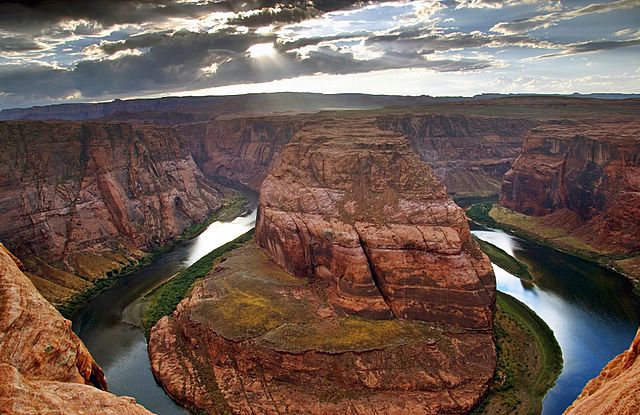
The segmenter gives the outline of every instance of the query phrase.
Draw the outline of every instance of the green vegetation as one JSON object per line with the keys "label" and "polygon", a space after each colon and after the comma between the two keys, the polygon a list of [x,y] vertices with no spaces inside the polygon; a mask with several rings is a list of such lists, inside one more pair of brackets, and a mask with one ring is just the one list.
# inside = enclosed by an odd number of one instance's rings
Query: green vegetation
{"label": "green vegetation", "polygon": [[479,203],[490,203],[492,204],[498,202],[499,194],[492,194],[490,195],[454,195],[452,196],[455,203],[462,208],[466,208]]}
{"label": "green vegetation", "polygon": [[531,310],[525,305],[509,295],[497,292],[497,310],[495,322],[495,333],[498,356],[498,363],[493,383],[486,397],[474,411],[473,414],[540,414],[542,407],[542,400],[548,391],[554,384],[562,369],[562,352],[550,328]]}
{"label": "green vegetation", "polygon": [[489,214],[494,204],[495,203],[491,201],[487,201],[474,204],[467,209],[466,212],[467,217],[473,221],[486,226],[495,227],[500,227],[499,225]]}
{"label": "green vegetation", "polygon": [[474,237],[483,252],[488,255],[491,261],[500,267],[513,275],[526,280],[532,280],[533,278],[529,272],[528,267],[524,263],[510,255],[506,252],[498,247],[490,243]]}
{"label": "green vegetation", "polygon": [[139,261],[129,260],[128,264],[121,268],[114,269],[107,272],[105,276],[94,281],[93,285],[76,294],[69,300],[57,306],[58,311],[66,318],[70,318],[73,314],[87,303],[93,297],[112,286],[118,279],[135,271],[145,265],[149,264],[157,254],[154,252],[144,256]]}
{"label": "green vegetation", "polygon": [[252,239],[254,231],[252,230],[212,251],[188,268],[180,272],[155,290],[148,299],[148,306],[143,321],[143,327],[147,336],[152,328],[160,318],[173,312],[180,301],[185,297],[196,280],[205,276],[211,270],[214,263],[217,259]]}
{"label": "green vegetation", "polygon": [[181,235],[176,238],[165,245],[159,246],[155,248],[138,259],[128,259],[128,262],[123,267],[115,268],[106,272],[104,276],[93,281],[93,285],[79,292],[62,304],[56,306],[58,310],[65,318],[69,318],[82,307],[92,298],[103,291],[109,288],[119,279],[136,271],[152,262],[158,257],[171,251],[178,245],[197,236],[205,230],[209,225],[215,221],[223,221],[230,220],[242,214],[248,204],[248,200],[242,195],[234,190],[231,194],[223,203],[223,207],[216,211],[204,222],[200,224],[193,225],[183,231]]}
{"label": "green vegetation", "polygon": [[[421,340],[434,343],[439,340],[441,349],[445,347],[446,339],[439,330],[429,324],[423,322],[397,319],[389,320],[371,320],[354,316],[332,318],[307,321],[300,323],[285,323],[265,334],[261,341],[269,344],[277,349],[293,353],[314,350],[330,353],[338,353],[350,351],[356,351],[360,352],[388,347],[392,345],[401,345]],[[332,332],[331,336],[327,336],[328,332]],[[312,315],[308,310],[307,315]]]}

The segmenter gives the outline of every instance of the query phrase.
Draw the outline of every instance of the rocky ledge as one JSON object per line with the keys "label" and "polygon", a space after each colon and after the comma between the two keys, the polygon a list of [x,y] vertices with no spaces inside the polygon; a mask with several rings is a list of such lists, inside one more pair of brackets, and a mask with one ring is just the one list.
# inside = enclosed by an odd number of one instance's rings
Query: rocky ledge
{"label": "rocky ledge", "polygon": [[255,241],[235,251],[217,265],[170,316],[162,318],[150,333],[149,350],[154,374],[173,398],[193,409],[210,413],[313,414],[400,414],[466,413],[472,409],[486,392],[497,364],[492,328],[496,285],[489,261],[471,239],[465,217],[430,171],[415,155],[402,135],[377,129],[372,122],[340,119],[306,125],[285,148],[278,164],[263,183]]}
{"label": "rocky ledge", "polygon": [[604,415],[608,414],[627,415],[632,415],[640,413],[640,359],[640,328],[629,349],[616,357],[602,370],[599,376],[589,381],[576,401],[565,411],[565,415]]}
{"label": "rocky ledge", "polygon": [[63,318],[38,292],[32,283],[18,268],[23,265],[0,244],[0,406],[2,413],[15,414],[53,413],[76,414],[96,413],[107,414],[151,414],[131,398],[117,397],[105,391],[107,387],[102,370],[93,359],[83,344],[71,330],[71,322]]}

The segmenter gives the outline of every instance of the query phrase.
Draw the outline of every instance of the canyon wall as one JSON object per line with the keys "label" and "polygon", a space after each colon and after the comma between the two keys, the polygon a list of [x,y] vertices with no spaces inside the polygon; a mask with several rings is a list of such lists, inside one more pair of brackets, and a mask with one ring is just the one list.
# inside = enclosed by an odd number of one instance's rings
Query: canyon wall
{"label": "canyon wall", "polygon": [[291,139],[295,133],[305,121],[305,116],[291,117],[272,116],[266,117],[228,118],[205,123],[184,124],[176,127],[182,137],[189,145],[194,159],[204,174],[210,177],[225,177],[241,182],[258,191],[273,161],[277,159],[282,149]]}
{"label": "canyon wall", "polygon": [[640,250],[640,155],[640,123],[634,119],[609,117],[605,119],[566,120],[548,123],[533,129],[526,135],[521,155],[516,159],[511,170],[504,176],[499,204],[530,216],[547,216],[549,224],[566,229],[570,234],[603,251],[626,253]]}
{"label": "canyon wall", "polygon": [[143,254],[140,250],[160,245],[177,236],[187,227],[203,221],[220,206],[222,197],[214,185],[203,176],[191,156],[189,147],[171,127],[133,125],[124,123],[28,122],[0,122],[0,238],[25,262],[26,268],[36,285],[53,302],[64,301],[110,270],[122,267]]}
{"label": "canyon wall", "polygon": [[486,195],[498,193],[504,173],[510,169],[515,158],[519,155],[523,138],[526,132],[539,122],[524,118],[501,118],[455,115],[440,115],[408,114],[393,116],[381,116],[376,118],[377,125],[382,129],[398,132],[408,137],[413,148],[433,170],[437,178],[446,186],[448,193],[456,195]]}
{"label": "canyon wall", "polygon": [[605,415],[609,414],[624,415],[634,415],[640,413],[640,329],[639,329],[629,349],[616,357],[601,371],[600,375],[588,382],[580,395],[566,411],[564,415]]}
{"label": "canyon wall", "polygon": [[102,370],[94,360],[80,340],[71,330],[71,322],[63,318],[38,292],[33,284],[20,270],[22,263],[0,244],[0,407],[3,413],[16,414],[55,413],[75,414],[90,413],[117,414],[150,414],[130,398],[117,397],[106,392],[107,387]]}

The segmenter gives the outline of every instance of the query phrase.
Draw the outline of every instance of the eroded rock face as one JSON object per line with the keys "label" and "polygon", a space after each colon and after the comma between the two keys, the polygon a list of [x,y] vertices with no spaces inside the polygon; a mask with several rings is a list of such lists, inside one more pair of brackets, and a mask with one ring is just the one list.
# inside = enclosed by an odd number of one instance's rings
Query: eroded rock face
{"label": "eroded rock face", "polygon": [[0,124],[0,236],[24,261],[38,288],[53,302],[62,301],[90,285],[91,281],[104,275],[108,270],[121,267],[143,253],[139,250],[162,244],[178,235],[188,226],[204,221],[214,210],[221,206],[221,197],[218,191],[202,174],[193,160],[188,147],[174,129],[158,126],[137,126],[121,123],[29,122],[5,122]]}
{"label": "eroded rock face", "polygon": [[70,414],[91,413],[120,414],[150,414],[130,398],[120,398],[106,392],[107,387],[102,370],[93,359],[78,337],[71,331],[71,322],[63,318],[38,292],[32,283],[20,270],[14,257],[0,243],[0,407],[6,414],[60,413]]}
{"label": "eroded rock face", "polygon": [[626,415],[634,415],[640,413],[640,330],[639,330],[629,349],[616,357],[602,370],[599,376],[589,381],[575,402],[565,411],[565,415],[603,415],[607,414]]}
{"label": "eroded rock face", "polygon": [[501,118],[455,115],[438,115],[407,114],[403,115],[377,117],[377,125],[382,129],[399,132],[409,138],[411,145],[420,156],[433,170],[437,177],[446,187],[449,194],[462,195],[495,194],[499,192],[503,175],[510,169],[513,162],[520,153],[523,138],[527,131],[539,123],[535,120],[520,118]]}
{"label": "eroded rock face", "polygon": [[263,183],[256,229],[256,240],[276,262],[294,275],[331,282],[330,301],[334,307],[366,317],[381,318],[398,317],[453,324],[476,329],[491,329],[495,296],[495,278],[489,261],[472,240],[464,213],[447,195],[446,190],[430,170],[411,150],[404,136],[376,128],[374,120],[324,120],[307,124],[284,150],[278,164]]}
{"label": "eroded rock face", "polygon": [[189,143],[194,159],[204,174],[210,177],[219,176],[232,179],[246,184],[253,189],[258,191],[271,165],[278,157],[282,149],[290,140],[305,120],[305,116],[295,117],[274,117],[255,117],[222,119],[211,122],[195,124],[187,124],[176,127],[185,141]]}
{"label": "eroded rock face", "polygon": [[591,119],[550,123],[533,129],[526,137],[521,155],[515,161],[513,167],[505,176],[501,191],[500,204],[516,211],[530,215],[540,216],[553,214],[572,218],[559,221],[558,226],[565,227],[571,234],[598,248],[608,251],[629,252],[640,249],[640,164],[640,123],[636,120],[610,118],[604,119]]}

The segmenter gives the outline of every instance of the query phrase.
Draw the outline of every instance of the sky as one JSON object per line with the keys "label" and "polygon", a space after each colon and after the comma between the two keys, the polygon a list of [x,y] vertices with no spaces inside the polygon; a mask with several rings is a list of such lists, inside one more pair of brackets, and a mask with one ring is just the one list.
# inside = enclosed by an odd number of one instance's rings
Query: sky
{"label": "sky", "polygon": [[173,95],[218,95],[286,91],[333,93],[349,92],[408,95],[469,96],[481,93],[586,93],[601,92],[640,93],[640,0],[593,1],[571,0],[446,0],[357,2],[340,0],[259,1],[199,0],[39,0],[17,1],[0,1],[0,108],[18,107],[68,102],[85,102]]}

